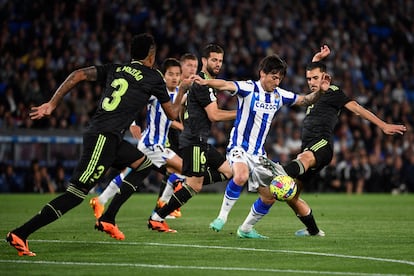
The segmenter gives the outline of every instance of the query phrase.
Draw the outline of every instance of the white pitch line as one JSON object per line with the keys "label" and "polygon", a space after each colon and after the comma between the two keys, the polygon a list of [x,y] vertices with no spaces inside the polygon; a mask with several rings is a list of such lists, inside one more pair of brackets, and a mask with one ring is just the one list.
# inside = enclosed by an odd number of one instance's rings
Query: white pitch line
{"label": "white pitch line", "polygon": [[143,245],[169,247],[187,247],[198,248],[213,249],[230,250],[247,251],[264,252],[283,253],[292,254],[307,255],[311,255],[331,257],[341,258],[356,259],[376,261],[382,262],[397,263],[409,265],[414,267],[414,261],[403,260],[382,258],[365,256],[346,255],[342,254],[324,253],[308,251],[282,250],[272,249],[251,248],[237,247],[213,246],[204,245],[184,244],[170,244],[143,242],[118,242],[96,241],[75,241],[53,240],[30,240],[31,242],[50,243],[87,243],[98,244],[137,245]]}
{"label": "white pitch line", "polygon": [[320,271],[305,270],[281,269],[252,268],[240,267],[221,267],[189,266],[167,265],[163,265],[159,264],[155,265],[148,264],[132,263],[107,263],[85,262],[69,262],[47,261],[40,261],[18,260],[0,260],[0,263],[10,263],[29,264],[52,265],[82,266],[96,266],[103,267],[101,266],[122,267],[139,267],[161,269],[180,269],[203,270],[230,271],[237,271],[260,272],[264,272],[293,273],[297,274],[299,273],[308,275],[311,274],[334,275],[368,276],[408,276],[405,274],[378,274],[351,272]]}

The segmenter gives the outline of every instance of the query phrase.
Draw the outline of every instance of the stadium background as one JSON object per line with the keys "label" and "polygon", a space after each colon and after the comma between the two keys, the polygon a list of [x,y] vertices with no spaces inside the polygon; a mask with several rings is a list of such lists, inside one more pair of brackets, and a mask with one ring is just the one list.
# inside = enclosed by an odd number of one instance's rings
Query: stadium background
{"label": "stadium background", "polygon": [[[267,54],[276,53],[286,60],[289,66],[288,74],[281,84],[283,88],[303,93],[307,91],[304,68],[322,44],[328,44],[333,52],[326,62],[335,83],[341,85],[347,94],[388,122],[403,123],[409,128],[404,136],[387,137],[376,127],[347,112],[343,113],[336,129],[335,142],[336,164],[326,170],[321,180],[308,187],[306,191],[345,191],[344,185],[348,182],[363,183],[365,192],[414,192],[414,136],[413,132],[414,80],[414,23],[412,17],[414,6],[413,1],[326,1],[255,1],[251,0],[220,1],[15,1],[0,0],[1,33],[0,38],[0,153],[1,166],[0,191],[5,192],[47,192],[47,189],[36,189],[26,185],[32,161],[38,159],[40,167],[47,168],[43,181],[56,182],[57,168],[64,167],[67,178],[82,149],[80,136],[94,110],[102,88],[92,83],[82,83],[66,97],[50,119],[33,122],[27,117],[30,106],[37,105],[48,99],[58,86],[71,71],[82,66],[129,60],[129,41],[132,35],[141,32],[150,32],[155,36],[158,46],[158,65],[167,57],[177,57],[189,51],[197,55],[204,44],[212,42],[222,45],[225,50],[223,73],[218,77],[228,79],[256,79],[257,62]],[[278,113],[267,141],[268,152],[275,161],[285,162],[297,154],[301,122],[304,115],[304,109],[283,109]],[[211,142],[224,151],[231,123],[218,123],[213,126]],[[234,99],[222,94],[218,101],[223,108],[235,108]],[[160,176],[154,173],[147,182],[151,191],[159,184]],[[14,171],[14,183],[11,187],[6,181],[10,166]],[[339,180],[340,187],[335,186]]]}

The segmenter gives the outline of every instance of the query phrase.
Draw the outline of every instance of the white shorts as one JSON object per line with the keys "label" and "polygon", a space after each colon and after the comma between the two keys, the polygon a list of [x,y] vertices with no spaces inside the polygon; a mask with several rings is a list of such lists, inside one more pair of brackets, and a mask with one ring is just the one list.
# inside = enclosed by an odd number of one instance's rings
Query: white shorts
{"label": "white shorts", "polygon": [[141,140],[138,144],[138,149],[146,155],[152,162],[155,166],[159,168],[166,164],[168,159],[172,159],[176,154],[172,149],[166,148],[162,145],[161,144],[157,144],[149,146],[146,146]]}
{"label": "white shorts", "polygon": [[249,170],[248,191],[251,192],[257,192],[258,186],[269,186],[273,178],[273,174],[271,170],[264,167],[263,166],[260,161],[260,156],[251,154],[246,152],[243,148],[239,147],[233,147],[227,155],[227,159],[232,167],[234,163],[239,162],[244,163],[248,166]]}

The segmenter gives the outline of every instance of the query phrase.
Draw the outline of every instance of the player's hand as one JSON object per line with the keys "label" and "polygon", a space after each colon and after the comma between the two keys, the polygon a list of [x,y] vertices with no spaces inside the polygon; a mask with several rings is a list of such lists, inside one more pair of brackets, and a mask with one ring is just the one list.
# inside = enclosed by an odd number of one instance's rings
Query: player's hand
{"label": "player's hand", "polygon": [[329,75],[330,74],[324,73],[321,79],[321,83],[320,87],[322,92],[326,92],[329,88],[331,83],[331,76]]}
{"label": "player's hand", "polygon": [[327,45],[323,45],[320,50],[320,52],[316,53],[313,58],[312,61],[313,62],[317,62],[323,59],[329,55],[330,53],[330,49]]}
{"label": "player's hand", "polygon": [[134,138],[138,140],[140,140],[142,136],[141,129],[141,127],[137,125],[131,125],[129,129],[133,137]]}
{"label": "player's hand", "polygon": [[51,114],[55,108],[56,107],[52,106],[49,102],[36,107],[32,107],[30,112],[29,115],[32,120],[35,120],[43,118],[51,115]]}
{"label": "player's hand", "polygon": [[194,75],[190,78],[192,78],[194,83],[195,81],[198,84],[203,85],[207,85],[207,80],[204,79],[197,75]]}
{"label": "player's hand", "polygon": [[193,76],[189,76],[191,77],[182,80],[180,84],[180,88],[181,86],[184,90],[188,90],[191,86],[193,83]]}
{"label": "player's hand", "polygon": [[403,135],[406,130],[407,130],[406,126],[402,125],[389,124],[385,124],[384,128],[382,129],[385,134],[390,135],[399,134]]}

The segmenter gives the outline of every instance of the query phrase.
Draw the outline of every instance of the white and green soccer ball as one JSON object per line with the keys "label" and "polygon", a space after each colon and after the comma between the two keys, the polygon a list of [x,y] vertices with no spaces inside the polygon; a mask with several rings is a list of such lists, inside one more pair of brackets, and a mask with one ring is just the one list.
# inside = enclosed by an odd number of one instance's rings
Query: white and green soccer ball
{"label": "white and green soccer ball", "polygon": [[278,175],[273,178],[271,183],[269,186],[270,192],[272,193],[276,200],[281,201],[287,201],[292,199],[296,194],[297,190],[297,186],[294,180],[294,179],[287,175]]}

